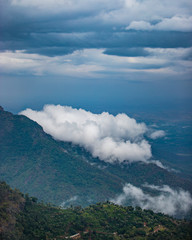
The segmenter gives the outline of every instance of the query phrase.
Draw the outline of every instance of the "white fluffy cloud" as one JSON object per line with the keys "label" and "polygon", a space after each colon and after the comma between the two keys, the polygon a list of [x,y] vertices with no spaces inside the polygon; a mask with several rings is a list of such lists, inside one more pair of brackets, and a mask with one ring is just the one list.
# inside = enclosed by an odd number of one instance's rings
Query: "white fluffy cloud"
{"label": "white fluffy cloud", "polygon": [[123,188],[123,193],[116,197],[118,198],[111,200],[117,204],[125,204],[127,200],[128,201],[131,201],[135,206],[139,206],[143,209],[150,209],[154,211],[155,212],[160,212],[174,216],[177,215],[187,214],[190,209],[191,209],[192,205],[192,199],[190,193],[181,189],[179,190],[174,190],[168,186],[167,185],[161,186],[163,187],[151,185],[146,184],[143,186],[151,189],[157,192],[157,194],[152,196],[152,195],[145,193],[144,192],[141,188],[136,187],[131,184],[126,184]]}
{"label": "white fluffy cloud", "polygon": [[74,109],[71,107],[56,105],[46,105],[42,111],[34,111],[30,109],[20,112],[24,115],[37,122],[43,127],[44,131],[51,135],[56,139],[64,141],[69,141],[75,144],[78,144],[84,147],[91,152],[94,157],[99,157],[102,161],[111,162],[119,161],[117,162],[130,161],[128,162],[142,161],[148,163],[152,155],[151,152],[151,147],[148,142],[144,139],[143,135],[147,130],[145,123],[137,123],[135,119],[129,117],[125,114],[119,114],[114,116],[106,112],[100,114],[96,114],[80,109]]}
{"label": "white fluffy cloud", "polygon": [[164,133],[166,132],[162,130],[158,130],[154,132],[153,131],[150,135],[150,138],[155,139],[163,137],[167,134]]}
{"label": "white fluffy cloud", "polygon": [[152,24],[149,22],[141,20],[139,21],[132,21],[126,29],[127,30],[133,30],[131,29],[137,30],[141,30],[145,31],[145,30],[149,31],[154,30],[173,31],[190,32],[192,31],[192,16],[174,16],[170,18],[165,18],[155,24]]}

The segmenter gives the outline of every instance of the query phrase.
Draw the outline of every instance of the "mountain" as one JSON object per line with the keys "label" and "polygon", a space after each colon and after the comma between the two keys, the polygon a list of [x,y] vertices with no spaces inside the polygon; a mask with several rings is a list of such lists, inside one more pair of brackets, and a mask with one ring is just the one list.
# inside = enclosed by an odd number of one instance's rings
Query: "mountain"
{"label": "mountain", "polygon": [[109,173],[104,173],[104,171],[90,164],[84,156],[75,153],[69,144],[61,144],[53,139],[49,134],[48,136],[37,123],[24,116],[14,115],[1,109],[0,114],[0,172],[1,180],[5,180],[13,187],[19,188],[22,192],[27,192],[47,202],[52,202],[56,204],[60,204],[64,201],[76,195],[87,196],[94,199],[97,195],[97,200],[101,200],[113,196],[121,187],[122,180],[115,176]]}
{"label": "mountain", "polygon": [[17,190],[13,190],[4,182],[0,182],[0,239],[14,239],[18,239],[19,235],[20,234],[17,234],[15,230],[15,226],[17,221],[17,215],[24,209],[25,203],[24,195],[22,194]]}
{"label": "mountain", "polygon": [[177,220],[163,214],[156,214],[149,210],[143,210],[138,207],[134,208],[130,206],[124,207],[108,202],[95,204],[85,208],[77,207],[72,207],[67,209],[63,209],[42,203],[38,203],[36,198],[21,193],[17,190],[13,190],[4,182],[0,182],[0,201],[1,205],[0,212],[0,239],[5,240],[45,240],[74,239],[111,240],[115,240],[138,239],[142,240],[165,239],[179,240],[181,239],[190,240],[192,236],[191,223],[183,220]]}
{"label": "mountain", "polygon": [[[0,180],[5,181],[13,188],[17,188],[24,192],[36,197],[43,201],[65,206],[72,204],[86,206],[92,203],[103,201],[113,198],[122,193],[122,188],[126,183],[130,183],[135,186],[140,187],[145,183],[156,185],[168,185],[174,188],[182,188],[192,192],[192,181],[179,177],[175,172],[170,172],[153,164],[142,164],[138,163],[130,164],[111,164],[100,161],[98,158],[93,158],[85,149],[67,142],[60,142],[55,140],[43,131],[42,127],[35,122],[24,116],[20,115],[15,115],[0,108]],[[149,188],[144,190],[150,192]]]}

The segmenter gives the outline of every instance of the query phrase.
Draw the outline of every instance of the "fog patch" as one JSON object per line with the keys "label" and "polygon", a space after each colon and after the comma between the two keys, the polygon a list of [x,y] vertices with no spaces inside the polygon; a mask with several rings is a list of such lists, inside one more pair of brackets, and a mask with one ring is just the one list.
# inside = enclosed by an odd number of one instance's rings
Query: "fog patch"
{"label": "fog patch", "polygon": [[177,190],[173,189],[167,185],[159,186],[144,184],[143,187],[155,191],[154,194],[150,193],[145,193],[144,190],[129,183],[127,183],[123,188],[123,193],[118,196],[114,199],[110,200],[113,202],[120,205],[125,204],[128,202],[135,206],[139,206],[143,209],[150,209],[154,211],[155,212],[159,212],[173,216],[184,215],[185,215],[191,210],[192,206],[192,200],[191,196],[189,192],[182,189]]}
{"label": "fog patch", "polygon": [[71,197],[71,198],[67,200],[62,202],[60,205],[60,207],[65,208],[74,203],[78,198],[78,196],[75,196]]}

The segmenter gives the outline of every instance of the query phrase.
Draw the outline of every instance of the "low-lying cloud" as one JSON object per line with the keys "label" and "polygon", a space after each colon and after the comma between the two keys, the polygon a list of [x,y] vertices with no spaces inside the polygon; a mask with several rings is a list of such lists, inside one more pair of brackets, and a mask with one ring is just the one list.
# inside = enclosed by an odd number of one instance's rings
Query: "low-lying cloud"
{"label": "low-lying cloud", "polygon": [[122,204],[126,204],[126,202],[130,202],[135,206],[139,206],[143,209],[150,209],[154,211],[155,212],[159,212],[173,216],[180,216],[184,215],[188,213],[192,207],[192,199],[190,193],[181,189],[179,190],[175,190],[170,187],[166,185],[159,187],[161,186],[147,185],[149,184],[142,185],[146,188],[148,188],[156,192],[155,196],[144,192],[142,189],[132,185],[133,184],[127,183],[123,188],[123,193],[121,194],[116,198],[110,201],[120,205]]}
{"label": "low-lying cloud", "polygon": [[[35,121],[42,126],[45,132],[51,135],[58,140],[71,142],[79,145],[83,147],[93,155],[93,157],[98,157],[103,161],[112,163],[117,162],[121,163],[125,161],[132,162],[137,162],[141,161],[147,163],[153,162],[150,159],[152,156],[150,144],[145,139],[144,135],[148,130],[147,126],[143,123],[137,123],[135,119],[129,117],[125,114],[119,114],[114,116],[106,112],[99,114],[94,114],[88,111],[81,109],[76,109],[67,106],[53,105],[46,105],[42,111],[35,111],[28,108],[20,113]],[[157,164],[154,160],[153,164]]]}
{"label": "low-lying cloud", "polygon": [[67,200],[62,202],[60,205],[60,207],[65,208],[76,201],[78,198],[78,196],[73,196],[75,197],[71,197],[71,198]]}
{"label": "low-lying cloud", "polygon": [[154,132],[153,131],[150,135],[150,138],[155,139],[163,137],[167,134],[164,133],[166,132],[162,130],[158,130]]}

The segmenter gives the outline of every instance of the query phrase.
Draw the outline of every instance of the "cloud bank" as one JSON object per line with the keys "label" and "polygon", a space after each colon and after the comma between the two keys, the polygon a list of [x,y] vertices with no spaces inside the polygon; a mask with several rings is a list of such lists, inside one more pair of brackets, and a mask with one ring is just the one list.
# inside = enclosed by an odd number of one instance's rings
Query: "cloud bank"
{"label": "cloud bank", "polygon": [[[164,74],[175,78],[179,76],[188,76],[192,72],[191,67],[191,58],[192,48],[178,48],[174,49],[168,48],[169,49],[155,48],[141,48],[137,49],[133,48],[126,51],[123,49],[115,49],[112,51],[104,49],[91,49],[77,50],[67,55],[51,57],[49,56],[45,56],[33,53],[28,53],[24,50],[0,52],[1,73],[7,74],[11,73],[15,75],[19,75],[28,74],[36,76],[48,76],[52,75],[57,76],[81,77],[90,79],[99,77],[106,78],[106,76],[112,78],[114,74],[118,74],[119,77],[124,78],[129,82],[131,79],[128,74],[143,72],[142,80],[144,80],[144,74],[150,74],[154,77],[155,73],[157,77],[155,79],[161,78]],[[126,55],[124,57],[122,51]],[[148,55],[145,57],[140,55]],[[142,79],[140,75],[138,79]],[[119,54],[120,56],[115,56]]]}
{"label": "cloud bank", "polygon": [[[80,24],[84,24],[86,25],[97,21],[99,25],[103,22],[102,25],[113,25],[117,26],[119,25],[123,25],[134,20],[151,20],[173,18],[179,14],[185,17],[191,15],[191,10],[192,5],[190,1],[182,0],[174,0],[166,1],[164,0],[160,2],[157,0],[147,0],[143,1],[135,0],[102,0],[104,1],[98,0],[72,0],[68,1],[64,0],[44,0],[40,1],[20,0],[10,0],[1,5],[8,5],[8,8],[15,9],[22,11],[26,11],[29,16],[38,16],[42,18],[48,15],[51,19],[54,15],[58,15],[62,13],[66,16],[62,18],[64,18],[66,22],[72,20],[77,24],[79,16],[82,19]],[[169,24],[168,27],[173,28]],[[68,14],[70,11],[70,15]]]}
{"label": "cloud bank", "polygon": [[[72,52],[78,49],[87,48],[106,48],[107,45],[112,51],[114,47],[133,47],[133,45],[141,47],[151,46],[156,47],[169,47],[173,46],[176,40],[177,47],[185,45],[185,47],[191,46],[190,35],[184,34],[192,32],[191,21],[192,21],[191,12],[192,5],[190,1],[186,0],[172,0],[168,1],[148,0],[143,1],[135,0],[78,0],[44,0],[40,1],[34,0],[7,0],[5,1],[0,1],[0,30],[2,34],[0,44],[1,49],[10,50],[25,50],[44,55],[48,55],[52,54],[55,56]],[[141,30],[146,31],[143,36],[141,33],[133,34],[131,30]],[[172,37],[173,32],[168,34],[169,31],[176,31],[179,32]],[[152,35],[146,32],[156,30]],[[161,35],[156,35],[158,30]],[[164,35],[162,31],[168,32]],[[122,46],[124,42],[126,46]]]}
{"label": "cloud bank", "polygon": [[46,105],[42,111],[34,111],[30,109],[26,109],[20,113],[35,121],[42,126],[45,132],[53,136],[56,140],[67,141],[80,145],[90,152],[94,157],[98,157],[103,161],[112,163],[116,161],[120,163],[124,161],[134,162],[141,161],[146,163],[150,163],[151,153],[151,145],[145,140],[144,135],[148,129],[144,123],[137,123],[135,119],[129,117],[125,114],[119,114],[114,116],[106,112],[100,114],[96,114],[80,109],[76,109],[67,106],[53,105]]}
{"label": "cloud bank", "polygon": [[181,189],[179,190],[174,190],[168,186],[167,185],[161,186],[163,187],[145,184],[144,187],[149,188],[152,190],[156,191],[156,195],[152,195],[145,193],[144,192],[141,188],[136,187],[129,183],[130,184],[126,184],[123,188],[123,193],[119,195],[116,199],[110,200],[113,202],[117,204],[124,204],[128,201],[131,201],[135,206],[139,206],[143,209],[150,209],[154,211],[155,212],[160,212],[173,216],[179,215],[184,215],[188,213],[192,206],[192,199],[190,193]]}
{"label": "cloud bank", "polygon": [[150,22],[144,21],[135,21],[131,22],[129,26],[125,28],[127,29],[125,30],[135,30],[150,31],[154,30],[167,31],[176,31],[187,32],[191,32],[192,30],[192,16],[174,16],[171,18],[165,18],[155,24],[151,24]]}

